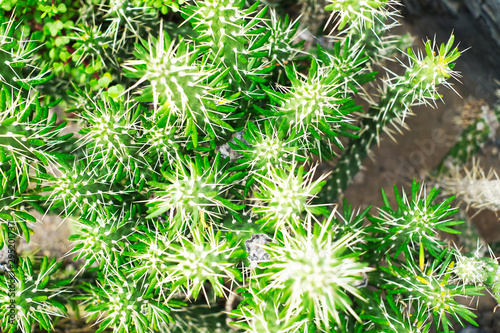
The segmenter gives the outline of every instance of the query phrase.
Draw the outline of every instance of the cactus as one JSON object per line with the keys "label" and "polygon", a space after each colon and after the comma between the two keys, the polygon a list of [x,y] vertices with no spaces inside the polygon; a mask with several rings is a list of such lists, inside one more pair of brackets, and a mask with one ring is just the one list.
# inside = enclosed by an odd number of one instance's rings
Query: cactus
{"label": "cactus", "polygon": [[[360,212],[345,202],[340,212],[336,203],[383,131],[393,135],[392,124],[399,130],[416,104],[432,106],[441,98],[439,91],[459,75],[453,68],[460,54],[453,35],[442,46],[427,40],[424,52],[407,49],[400,76],[388,71],[384,81],[372,68],[392,59],[407,37],[389,35],[388,29],[397,24],[396,0],[329,0],[321,2],[299,1],[298,7],[332,23],[336,30],[326,32],[333,42],[306,48],[298,19],[284,14],[288,2],[273,5],[241,0],[118,0],[58,1],[8,0],[1,3],[0,34],[0,246],[8,248],[8,261],[1,263],[0,296],[0,324],[4,332],[52,331],[59,325],[58,318],[84,314],[95,332],[403,332],[449,331],[467,323],[475,324],[473,312],[454,298],[480,296],[484,289],[500,300],[499,266],[493,253],[484,258],[477,252],[465,254],[449,246],[443,237],[460,233],[453,198],[464,194],[464,183],[442,182],[447,198],[439,197],[439,189],[414,181],[408,195],[395,184],[396,207],[382,190],[384,204],[377,215],[371,207]],[[32,211],[60,215],[65,223],[71,223],[74,267],[53,258],[37,259],[16,251],[16,238],[22,236],[30,242]],[[469,128],[475,139],[464,136],[439,172],[466,160],[488,136],[492,125]],[[337,164],[332,173],[324,172],[323,162],[332,160]],[[367,110],[358,102],[369,101]]]}

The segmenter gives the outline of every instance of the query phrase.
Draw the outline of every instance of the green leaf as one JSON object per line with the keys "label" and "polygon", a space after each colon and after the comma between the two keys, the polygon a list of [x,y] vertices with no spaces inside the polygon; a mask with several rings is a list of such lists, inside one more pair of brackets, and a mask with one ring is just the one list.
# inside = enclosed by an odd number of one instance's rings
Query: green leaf
{"label": "green leaf", "polygon": [[17,119],[17,117],[13,116],[8,118],[7,118],[0,124],[3,126],[8,126],[15,122]]}
{"label": "green leaf", "polygon": [[29,230],[30,230],[27,226],[25,222],[17,222],[18,225],[22,231],[24,235],[26,242],[29,243],[30,238],[30,234]]}
{"label": "green leaf", "polygon": [[125,88],[120,84],[118,84],[114,86],[108,88],[107,92],[109,96],[110,97],[116,100],[125,90]]}
{"label": "green leaf", "polygon": [[61,3],[57,8],[57,10],[61,13],[65,13],[67,10],[66,5],[63,3]]}
{"label": "green leaf", "polygon": [[166,205],[154,211],[148,215],[147,214],[146,219],[149,219],[160,215],[166,212],[170,207],[170,205]]}
{"label": "green leaf", "polygon": [[38,302],[42,302],[47,300],[48,298],[47,296],[43,295],[41,296],[36,296],[32,298],[34,300],[32,301]]}
{"label": "green leaf", "polygon": [[321,215],[326,216],[326,217],[330,215],[330,211],[327,207],[317,206],[312,206],[307,209],[313,214],[316,215]]}
{"label": "green leaf", "polygon": [[454,42],[455,36],[453,35],[451,35],[450,38],[447,43],[445,47],[443,52],[441,53],[440,51],[440,55],[445,56],[451,49]]}
{"label": "green leaf", "polygon": [[16,211],[16,213],[15,214],[20,217],[27,221],[31,222],[35,222],[37,221],[36,218],[29,214],[25,212],[21,211]]}
{"label": "green leaf", "polygon": [[251,45],[251,46],[248,51],[252,51],[259,48],[265,44],[268,41],[272,34],[272,30],[270,28],[258,41]]}
{"label": "green leaf", "polygon": [[232,202],[224,198],[222,198],[218,197],[217,200],[219,200],[223,205],[227,207],[231,210],[235,210],[236,211],[241,210],[245,208],[245,205],[239,205]]}
{"label": "green leaf", "polygon": [[[110,83],[111,83],[112,79],[110,74],[109,73],[105,73],[98,81],[99,86],[103,88],[107,88]],[[109,89],[108,92],[109,94]]]}

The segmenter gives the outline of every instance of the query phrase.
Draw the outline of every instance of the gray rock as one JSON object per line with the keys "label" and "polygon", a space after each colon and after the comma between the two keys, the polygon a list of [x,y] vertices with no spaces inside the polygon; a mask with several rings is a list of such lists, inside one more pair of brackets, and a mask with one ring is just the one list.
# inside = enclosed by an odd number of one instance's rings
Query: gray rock
{"label": "gray rock", "polygon": [[471,24],[484,23],[490,31],[491,36],[500,46],[500,0],[401,0],[402,4],[406,7],[406,11],[411,15],[434,14],[441,14],[458,15],[463,8],[467,9],[477,21]]}
{"label": "gray rock", "polygon": [[[231,162],[236,160],[242,157],[242,155],[236,151],[231,148],[228,143],[222,145],[217,147],[216,151],[220,152],[221,156],[221,157],[225,158],[229,157]],[[244,130],[237,132],[232,136],[231,143],[235,143],[234,140],[235,137],[242,142],[248,145],[251,145],[243,138]]]}
{"label": "gray rock", "polygon": [[421,13],[422,9],[422,6],[419,0],[403,0],[402,2],[408,12],[412,14],[417,14]]}
{"label": "gray rock", "polygon": [[[464,6],[464,0],[402,0],[403,5],[405,6],[407,11],[411,14],[421,14],[425,12],[430,13],[448,13],[453,15],[457,15]],[[472,1],[478,1],[474,0]]]}
{"label": "gray rock", "polygon": [[474,18],[478,19],[481,15],[481,6],[482,0],[464,0],[466,6],[473,16]]}
{"label": "gray rock", "polygon": [[492,18],[492,19],[496,24],[497,27],[500,27],[500,0],[482,0],[483,3],[481,7],[484,13]]}
{"label": "gray rock", "polygon": [[463,1],[461,0],[443,0],[443,5],[446,11],[447,10],[450,14],[454,15],[457,15],[464,6]]}
{"label": "gray rock", "polygon": [[470,11],[474,18],[485,23],[489,29],[492,37],[500,46],[500,0],[460,0],[463,1],[467,9]]}
{"label": "gray rock", "polygon": [[265,251],[261,246],[266,245],[274,241],[270,237],[265,234],[253,234],[250,239],[246,240],[245,243],[246,249],[249,255],[248,258],[251,262],[255,262],[266,261],[270,259],[270,254]]}
{"label": "gray rock", "polygon": [[469,326],[467,327],[462,329],[457,333],[489,333],[489,332],[482,329],[475,327]]}

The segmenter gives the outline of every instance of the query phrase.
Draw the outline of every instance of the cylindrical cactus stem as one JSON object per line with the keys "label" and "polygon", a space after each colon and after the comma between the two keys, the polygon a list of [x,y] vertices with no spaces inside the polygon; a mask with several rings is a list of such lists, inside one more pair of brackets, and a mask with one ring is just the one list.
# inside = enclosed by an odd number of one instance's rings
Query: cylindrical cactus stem
{"label": "cylindrical cactus stem", "polygon": [[433,44],[429,39],[425,45],[426,57],[419,53],[415,55],[412,50],[408,48],[408,56],[411,62],[406,68],[405,76],[400,76],[386,82],[387,86],[377,106],[370,109],[367,117],[362,119],[359,126],[361,128],[358,139],[352,139],[345,152],[338,161],[337,166],[332,176],[326,185],[326,193],[320,198],[320,202],[332,202],[347,188],[355,174],[359,171],[363,160],[368,154],[374,142],[379,142],[382,130],[391,135],[387,125],[391,123],[396,124],[402,124],[407,114],[411,114],[411,107],[420,104],[431,104],[441,97],[436,90],[438,85],[450,86],[446,79],[458,74],[453,71],[454,61],[461,55],[457,48],[452,48],[454,37],[453,34],[446,44],[441,44],[438,53],[433,50]]}

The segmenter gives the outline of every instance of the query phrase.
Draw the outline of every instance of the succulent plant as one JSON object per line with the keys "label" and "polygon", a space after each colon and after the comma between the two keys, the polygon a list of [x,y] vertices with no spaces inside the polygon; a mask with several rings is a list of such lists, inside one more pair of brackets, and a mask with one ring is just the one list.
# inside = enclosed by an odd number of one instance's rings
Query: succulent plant
{"label": "succulent plant", "polygon": [[[445,234],[458,234],[454,194],[473,204],[463,183],[441,179],[449,198],[438,197],[439,189],[414,180],[409,195],[395,186],[396,207],[382,190],[383,205],[377,215],[371,208],[357,212],[345,201],[341,213],[336,203],[384,132],[393,135],[392,124],[399,130],[416,105],[433,105],[442,98],[439,91],[459,75],[453,68],[460,54],[453,35],[442,45],[427,40],[424,52],[407,48],[400,75],[387,71],[385,80],[372,68],[395,56],[407,37],[387,35],[399,16],[394,0],[330,0],[323,2],[300,1],[303,10],[335,23],[335,31],[326,31],[333,42],[306,48],[298,19],[280,15],[290,2],[264,4],[240,0],[116,0],[54,1],[10,0],[1,2],[0,39],[0,245],[8,247],[8,260],[1,262],[0,297],[0,325],[5,332],[53,331],[60,317],[84,314],[98,332],[325,332],[449,332],[454,328],[449,316],[460,324],[475,323],[473,312],[454,298],[479,296],[485,288],[500,301],[499,267],[495,255],[464,254],[444,241]],[[43,214],[58,214],[71,226],[75,268],[55,259],[16,256],[15,238],[22,235],[29,243],[33,209]],[[438,169],[441,176],[483,143],[493,125],[470,128]],[[473,199],[480,199],[481,180],[471,174]],[[335,160],[336,168],[330,174],[318,163]]]}

